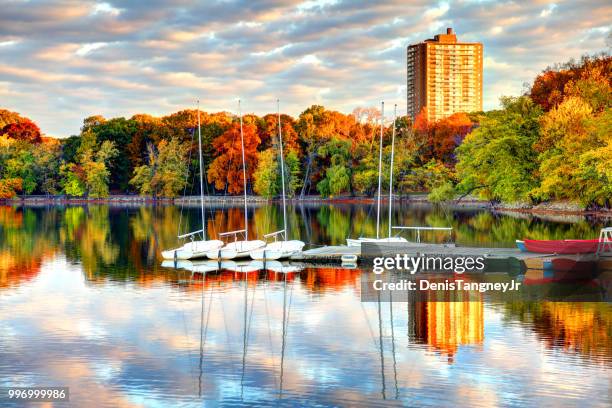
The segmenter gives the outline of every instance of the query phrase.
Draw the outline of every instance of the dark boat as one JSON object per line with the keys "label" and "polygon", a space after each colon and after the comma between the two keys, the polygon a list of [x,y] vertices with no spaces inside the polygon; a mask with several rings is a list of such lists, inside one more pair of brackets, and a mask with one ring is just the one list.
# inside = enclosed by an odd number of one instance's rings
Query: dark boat
{"label": "dark boat", "polygon": [[552,254],[575,254],[596,253],[597,251],[599,240],[595,239],[591,240],[527,240],[517,241],[517,246],[522,251],[537,253]]}

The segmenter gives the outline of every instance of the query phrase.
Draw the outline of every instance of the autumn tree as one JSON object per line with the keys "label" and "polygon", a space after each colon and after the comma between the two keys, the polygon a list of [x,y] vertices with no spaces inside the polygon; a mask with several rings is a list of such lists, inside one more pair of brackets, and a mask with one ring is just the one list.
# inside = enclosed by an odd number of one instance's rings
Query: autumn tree
{"label": "autumn tree", "polygon": [[545,112],[560,104],[572,88],[567,85],[586,79],[599,77],[608,82],[608,86],[612,84],[612,56],[605,54],[590,56],[583,56],[580,62],[576,62],[572,60],[566,63],[545,69],[534,81],[528,94],[534,102],[542,107]]}
{"label": "autumn tree", "polygon": [[20,123],[26,121],[30,121],[29,119],[22,117],[19,113],[10,111],[5,109],[0,109],[0,130],[6,126],[13,123]]}
{"label": "autumn tree", "polygon": [[[261,141],[260,150],[266,150],[267,148],[274,147],[278,149],[278,114],[266,114],[260,123],[259,134]],[[283,141],[283,148],[285,152],[294,151],[299,155],[301,154],[297,133],[295,129],[295,120],[290,116],[285,114],[281,114],[281,129]]]}
{"label": "autumn tree", "polygon": [[170,140],[170,131],[167,126],[163,123],[162,119],[145,114],[135,114],[129,120],[135,122],[136,126],[130,142],[126,146],[126,151],[130,166],[134,169],[144,164],[147,147],[150,143],[157,144],[160,140]]}
{"label": "autumn tree", "polygon": [[453,165],[455,160],[455,150],[462,142],[465,137],[471,130],[473,125],[467,114],[463,113],[455,113],[446,118],[440,120],[431,126],[428,136],[434,158],[448,164]]}
{"label": "autumn tree", "polygon": [[324,177],[324,166],[326,161],[317,163],[319,149],[333,137],[339,140],[350,140],[351,132],[351,128],[355,122],[355,118],[351,115],[344,115],[338,112],[330,111],[319,105],[314,105],[301,113],[295,127],[301,143],[305,162],[304,180],[301,192],[302,196],[309,191],[312,183]]}
{"label": "autumn tree", "polygon": [[22,180],[19,178],[2,178],[0,181],[0,199],[7,199],[15,197],[18,192],[22,191]]}
{"label": "autumn tree", "polygon": [[608,108],[599,115],[595,115],[592,106],[580,97],[570,96],[543,116],[541,123],[541,138],[535,146],[539,154],[540,172],[542,179],[541,185],[534,192],[541,199],[564,199],[579,202],[586,206],[590,204],[607,205],[612,199],[612,177],[605,171],[607,167],[600,164],[609,158],[609,148],[612,138],[612,110]]}
{"label": "autumn tree", "polygon": [[83,121],[83,125],[81,128],[81,132],[85,132],[103,124],[108,120],[101,115],[91,115],[93,116],[86,117]]}
{"label": "autumn tree", "polygon": [[[199,176],[198,151],[197,135],[198,111],[193,109],[188,109],[177,112],[162,118],[163,123],[169,133],[169,138],[174,137],[185,143],[190,143],[192,162],[189,164],[196,170],[196,178]],[[202,139],[202,153],[203,161],[202,166],[206,175],[215,154],[215,150],[213,146],[213,141],[224,133],[230,126],[232,122],[232,117],[228,112],[208,113],[200,110],[201,135]],[[204,177],[205,182],[208,177]]]}
{"label": "autumn tree", "polygon": [[189,150],[189,144],[180,142],[179,138],[173,137],[169,141],[161,140],[155,148],[151,143],[148,147],[148,163],[140,166],[135,169],[133,178],[130,180],[130,184],[134,185],[142,195],[148,195],[168,197],[174,197],[178,195],[185,186],[188,165],[186,161],[187,154]]}
{"label": "autumn tree", "polygon": [[[225,190],[231,194],[238,194],[243,192],[243,170],[241,142],[240,128],[240,124],[236,121],[220,136],[213,141],[213,148],[215,152],[215,157],[208,170],[207,178],[209,183],[213,183],[216,190]],[[253,123],[243,123],[245,165],[247,181],[251,179],[254,171],[257,165],[257,150],[260,143],[260,139],[257,133],[257,126]]]}
{"label": "autumn tree", "polygon": [[0,132],[0,135],[4,135],[10,138],[27,142],[32,143],[39,143],[42,141],[40,129],[36,124],[28,120],[24,120],[19,122],[7,124]]}
{"label": "autumn tree", "polygon": [[189,141],[191,132],[197,127],[198,120],[197,116],[198,114],[197,110],[191,109],[186,109],[163,117],[162,122],[171,130],[171,137],[178,137],[182,142]]}

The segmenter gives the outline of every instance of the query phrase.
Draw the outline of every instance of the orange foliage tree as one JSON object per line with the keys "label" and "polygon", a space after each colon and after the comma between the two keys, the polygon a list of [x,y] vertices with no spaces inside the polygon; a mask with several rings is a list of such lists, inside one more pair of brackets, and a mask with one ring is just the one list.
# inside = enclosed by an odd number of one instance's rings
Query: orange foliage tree
{"label": "orange foliage tree", "polygon": [[0,135],[5,135],[10,138],[18,140],[26,141],[32,143],[39,143],[42,141],[40,129],[36,124],[29,120],[25,120],[17,123],[11,123],[7,125],[0,131]]}
{"label": "orange foliage tree", "polygon": [[454,152],[457,146],[462,142],[465,137],[471,130],[473,125],[467,114],[463,113],[456,113],[437,122],[436,122],[429,133],[429,143],[431,144],[434,157],[446,163],[454,163],[455,159]]}
{"label": "orange foliage tree", "polygon": [[[262,119],[261,126],[259,130],[259,134],[261,141],[260,150],[264,150],[270,147],[278,147],[278,118],[277,114],[267,114]],[[285,155],[290,151],[294,151],[300,158],[302,154],[298,140],[298,135],[295,129],[295,120],[290,116],[285,114],[281,114],[281,126],[283,142],[283,147]]]}
{"label": "orange foliage tree", "polygon": [[577,81],[592,78],[605,78],[609,86],[612,86],[612,56],[608,55],[601,55],[592,57],[584,56],[579,64],[573,61],[571,61],[565,64],[547,68],[544,72],[537,76],[530,90],[529,95],[534,102],[542,107],[544,111],[548,111],[561,103],[564,99],[569,90],[567,85],[571,85]]}
{"label": "orange foliage tree", "polygon": [[468,115],[464,113],[455,113],[448,117],[435,122],[431,122],[427,120],[427,111],[424,107],[421,112],[416,116],[413,127],[415,137],[415,141],[420,148],[420,162],[424,164],[433,159],[440,161],[448,165],[453,165],[455,161],[454,151],[461,143],[467,134],[472,130],[473,124]]}
{"label": "orange foliage tree", "polygon": [[22,179],[18,178],[8,178],[4,179],[0,179],[0,199],[4,199],[11,198],[15,197],[18,192],[22,191]]}
{"label": "orange foliage tree", "polygon": [[[222,190],[226,189],[230,194],[238,194],[243,192],[242,159],[240,124],[235,121],[223,134],[215,139],[212,144],[215,151],[215,158],[210,165],[207,175],[208,183],[214,183],[216,190]],[[246,168],[247,182],[251,177],[257,165],[257,151],[261,141],[257,131],[257,125],[252,121],[247,121],[243,126]]]}

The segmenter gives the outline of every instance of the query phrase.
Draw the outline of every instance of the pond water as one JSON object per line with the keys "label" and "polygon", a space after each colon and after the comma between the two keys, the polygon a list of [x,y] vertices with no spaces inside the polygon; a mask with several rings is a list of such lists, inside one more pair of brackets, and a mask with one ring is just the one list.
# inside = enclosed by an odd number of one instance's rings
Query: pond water
{"label": "pond water", "polygon": [[[0,207],[0,386],[69,386],[71,406],[150,407],[219,405],[330,406],[610,406],[612,383],[612,305],[604,302],[531,302],[485,295],[463,301],[361,302],[360,285],[367,272],[359,269],[304,267],[287,274],[269,269],[246,273],[228,270],[199,273],[161,266],[160,250],[175,246],[177,230],[199,229],[199,208],[78,206],[32,208]],[[604,222],[580,217],[539,218],[493,214],[484,210],[401,206],[393,215],[393,225],[452,226],[454,240],[460,245],[511,247],[516,238],[595,238]],[[289,207],[290,238],[300,238],[310,245],[343,244],[346,237],[375,234],[375,208],[369,204],[307,205]],[[249,209],[251,237],[279,229],[283,215],[278,206],[260,205]],[[212,234],[242,228],[242,207],[207,209],[207,225]],[[449,238],[432,234],[423,239],[442,241]],[[388,231],[384,212],[382,230]]]}

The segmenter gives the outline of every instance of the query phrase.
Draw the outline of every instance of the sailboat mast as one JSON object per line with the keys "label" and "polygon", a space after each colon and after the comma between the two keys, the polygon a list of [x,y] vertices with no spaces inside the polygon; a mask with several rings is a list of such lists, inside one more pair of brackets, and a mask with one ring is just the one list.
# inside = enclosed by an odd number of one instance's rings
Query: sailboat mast
{"label": "sailboat mast", "polygon": [[380,209],[381,203],[382,181],[382,157],[383,139],[384,117],[384,100],[381,104],[381,124],[380,133],[379,156],[378,181],[378,187],[377,210],[376,238],[379,239],[380,237]]}
{"label": "sailboat mast", "polygon": [[392,230],[392,211],[393,189],[393,177],[394,155],[394,144],[396,128],[397,112],[397,103],[394,106],[394,116],[392,133],[391,150],[390,168],[389,191],[389,207],[388,212],[389,210],[388,229],[388,237],[391,238]]}
{"label": "sailboat mast", "polygon": [[280,152],[281,174],[282,192],[283,216],[284,230],[285,240],[289,239],[288,238],[287,224],[286,207],[285,179],[284,162],[283,148],[282,135],[281,121],[280,110],[280,104],[277,98],[278,125],[278,129]]}
{"label": "sailboat mast", "polygon": [[206,241],[206,236],[205,213],[204,205],[203,182],[202,147],[201,131],[200,110],[200,103],[198,99],[197,104],[198,128],[198,134],[199,156],[199,170],[200,168],[199,180],[201,197],[200,201],[201,205],[201,212],[202,230],[203,240]]}
{"label": "sailboat mast", "polygon": [[238,103],[239,105],[240,125],[241,147],[242,153],[243,175],[243,180],[244,202],[244,213],[245,235],[245,240],[248,240],[248,225],[247,202],[247,190],[246,171],[245,150],[244,146],[243,125],[243,121],[241,107],[241,103],[239,99]]}

